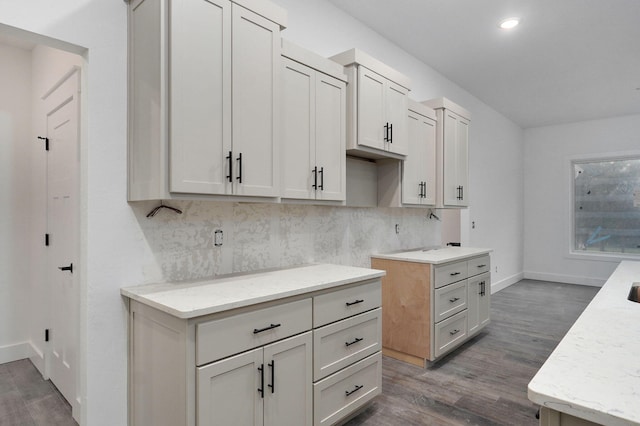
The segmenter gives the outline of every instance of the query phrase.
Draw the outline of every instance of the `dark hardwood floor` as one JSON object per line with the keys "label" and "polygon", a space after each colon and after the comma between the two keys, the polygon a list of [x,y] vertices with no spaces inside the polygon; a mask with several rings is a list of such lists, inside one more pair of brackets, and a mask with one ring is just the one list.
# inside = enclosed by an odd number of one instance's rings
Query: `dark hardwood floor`
{"label": "dark hardwood floor", "polygon": [[[383,359],[383,392],[361,414],[349,421],[347,425],[387,426],[434,425],[536,425],[535,414],[538,408],[526,398],[527,384],[598,290],[598,288],[525,280],[492,295],[492,323],[476,337],[440,361],[424,369],[385,357]],[[44,381],[29,359],[0,365],[0,425],[76,425],[71,416],[71,408],[50,381]]]}
{"label": "dark hardwood floor", "polygon": [[535,416],[537,407],[527,399],[527,384],[597,292],[599,288],[528,280],[524,280],[493,295],[491,312],[492,322],[477,336],[441,360],[424,369],[383,356],[383,392],[359,415],[348,422],[348,426],[365,425],[370,426],[407,425],[538,425]]}

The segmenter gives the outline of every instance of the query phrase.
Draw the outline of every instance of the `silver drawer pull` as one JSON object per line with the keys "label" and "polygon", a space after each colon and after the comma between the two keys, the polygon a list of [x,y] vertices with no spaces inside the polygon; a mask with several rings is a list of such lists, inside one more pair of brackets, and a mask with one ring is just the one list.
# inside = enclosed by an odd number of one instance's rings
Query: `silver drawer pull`
{"label": "silver drawer pull", "polygon": [[352,302],[346,302],[346,306],[350,306],[355,305],[361,303],[365,302],[364,301],[363,299],[358,299]]}
{"label": "silver drawer pull", "polygon": [[355,340],[351,342],[345,342],[345,345],[348,347],[359,342],[365,340],[362,338],[355,338]]}
{"label": "silver drawer pull", "polygon": [[450,302],[453,303],[459,300],[461,298],[455,297],[451,299],[449,299]]}
{"label": "silver drawer pull", "polygon": [[482,268],[488,266],[485,264],[480,264],[482,265],[477,265],[478,268]]}
{"label": "silver drawer pull", "polygon": [[450,273],[450,276],[455,276],[460,275],[460,272],[453,272],[455,273]]}
{"label": "silver drawer pull", "polygon": [[281,326],[281,324],[279,323],[277,324],[270,324],[270,326],[260,329],[255,329],[253,330],[253,334],[257,334],[262,332],[274,329]]}
{"label": "silver drawer pull", "polygon": [[454,329],[456,330],[450,331],[450,335],[454,335],[460,332],[460,330],[458,329]]}
{"label": "silver drawer pull", "polygon": [[345,391],[346,396],[350,396],[352,394],[356,392],[364,387],[363,385],[356,385],[354,389],[350,391]]}

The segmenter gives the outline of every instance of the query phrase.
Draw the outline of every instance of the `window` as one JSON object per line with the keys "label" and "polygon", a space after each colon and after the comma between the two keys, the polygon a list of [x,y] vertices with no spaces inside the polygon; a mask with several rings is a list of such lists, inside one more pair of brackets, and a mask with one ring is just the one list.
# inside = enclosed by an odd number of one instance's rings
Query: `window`
{"label": "window", "polygon": [[612,254],[640,254],[640,155],[635,157],[602,159],[572,162],[574,182],[573,219],[573,251],[578,252]]}

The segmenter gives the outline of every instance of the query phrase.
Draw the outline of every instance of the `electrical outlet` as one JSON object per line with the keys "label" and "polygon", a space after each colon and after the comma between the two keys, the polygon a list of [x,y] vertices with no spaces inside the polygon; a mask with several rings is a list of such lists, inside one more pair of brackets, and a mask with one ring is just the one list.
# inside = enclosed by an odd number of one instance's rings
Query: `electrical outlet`
{"label": "electrical outlet", "polygon": [[400,230],[400,228],[399,224],[396,224],[395,226],[395,230],[396,234],[399,234]]}
{"label": "electrical outlet", "polygon": [[475,221],[472,221],[472,229],[475,229],[476,225],[475,226]]}
{"label": "electrical outlet", "polygon": [[214,245],[217,247],[219,247],[223,245],[223,231],[218,229],[214,233]]}
{"label": "electrical outlet", "polygon": [[495,266],[495,273],[498,273],[498,268],[499,267]]}

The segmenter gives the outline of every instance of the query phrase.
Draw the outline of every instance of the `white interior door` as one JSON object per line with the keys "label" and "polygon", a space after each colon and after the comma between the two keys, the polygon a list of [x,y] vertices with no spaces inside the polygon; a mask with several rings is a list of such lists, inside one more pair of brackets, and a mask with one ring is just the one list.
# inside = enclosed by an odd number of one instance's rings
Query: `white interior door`
{"label": "white interior door", "polygon": [[68,77],[44,98],[47,114],[47,135],[49,148],[47,160],[47,224],[49,237],[48,260],[48,286],[50,294],[51,312],[50,335],[50,350],[47,361],[49,377],[76,411],[77,403],[76,375],[79,332],[79,287],[77,258],[79,232],[78,209],[79,131],[79,70],[74,70]]}

